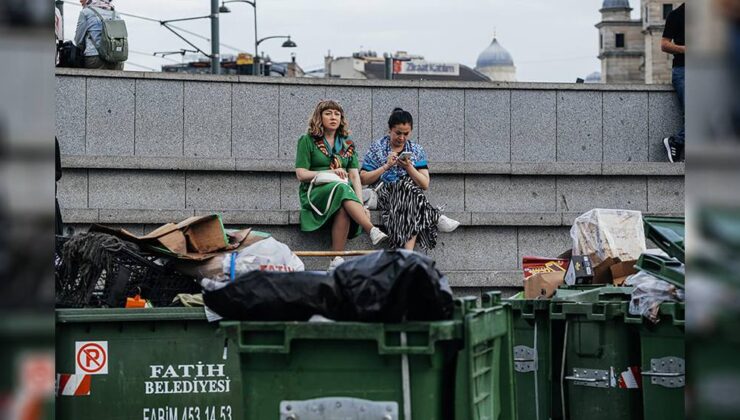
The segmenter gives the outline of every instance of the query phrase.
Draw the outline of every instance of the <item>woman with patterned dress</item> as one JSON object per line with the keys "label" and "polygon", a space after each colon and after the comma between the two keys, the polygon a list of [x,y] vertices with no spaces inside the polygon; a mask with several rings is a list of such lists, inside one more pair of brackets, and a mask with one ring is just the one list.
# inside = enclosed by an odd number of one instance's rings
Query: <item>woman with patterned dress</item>
{"label": "woman with patterned dress", "polygon": [[[388,237],[371,223],[369,212],[358,197],[362,197],[359,170],[359,162],[354,144],[349,136],[350,132],[343,109],[337,102],[328,100],[319,102],[314,111],[309,122],[308,132],[298,139],[295,168],[297,177],[300,182],[299,193],[301,207],[300,216],[301,231],[311,232],[331,226],[332,251],[343,251],[348,238],[353,238],[361,234],[363,230],[368,233],[373,244],[376,245]],[[329,172],[345,182],[340,181],[319,183],[314,180],[322,172]],[[344,261],[340,256],[331,261],[330,270]]]}
{"label": "woman with patterned dress", "polygon": [[364,158],[360,175],[362,184],[373,186],[378,196],[378,208],[381,212],[381,220],[389,236],[390,247],[413,250],[417,242],[425,251],[435,248],[438,231],[451,232],[459,226],[459,222],[442,215],[439,210],[430,204],[424,193],[429,188],[430,178],[426,153],[421,145],[409,139],[413,128],[413,119],[410,113],[400,108],[395,108],[388,121],[389,133],[373,143]]}

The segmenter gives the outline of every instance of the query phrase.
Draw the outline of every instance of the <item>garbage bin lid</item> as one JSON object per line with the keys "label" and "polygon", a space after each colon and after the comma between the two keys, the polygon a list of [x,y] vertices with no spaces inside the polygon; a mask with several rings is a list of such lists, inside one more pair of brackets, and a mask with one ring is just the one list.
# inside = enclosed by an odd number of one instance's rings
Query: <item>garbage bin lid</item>
{"label": "garbage bin lid", "polygon": [[685,247],[684,243],[685,235],[685,221],[684,217],[668,217],[646,216],[643,218],[646,238],[652,241],[670,256],[676,258],[680,261],[685,263]]}

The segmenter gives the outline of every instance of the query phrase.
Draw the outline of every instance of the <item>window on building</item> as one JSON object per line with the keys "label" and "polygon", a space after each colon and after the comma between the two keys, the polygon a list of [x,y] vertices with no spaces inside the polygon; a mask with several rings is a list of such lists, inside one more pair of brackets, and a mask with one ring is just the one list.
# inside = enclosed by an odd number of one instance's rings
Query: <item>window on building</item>
{"label": "window on building", "polygon": [[624,34],[620,33],[617,33],[615,39],[615,46],[618,48],[624,48],[625,46],[625,39]]}
{"label": "window on building", "polygon": [[670,4],[663,4],[663,10],[662,14],[663,16],[663,20],[667,19],[668,14],[673,10],[673,5],[669,3]]}
{"label": "window on building", "polygon": [[604,48],[603,41],[603,36],[601,33],[599,36],[599,45],[600,49],[603,49]]}

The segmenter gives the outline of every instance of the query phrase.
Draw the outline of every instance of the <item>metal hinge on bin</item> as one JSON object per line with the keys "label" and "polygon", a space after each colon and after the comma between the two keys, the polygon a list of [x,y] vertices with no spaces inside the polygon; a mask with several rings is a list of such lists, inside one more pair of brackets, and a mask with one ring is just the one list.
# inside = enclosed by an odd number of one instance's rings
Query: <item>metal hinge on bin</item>
{"label": "metal hinge on bin", "polygon": [[521,345],[514,347],[514,371],[522,373],[537,371],[537,350],[533,348]]}
{"label": "metal hinge on bin", "polygon": [[360,420],[399,420],[398,402],[371,401],[362,399],[342,397],[329,397],[298,401],[281,401],[280,406],[280,420],[329,420],[350,418]]}
{"label": "metal hinge on bin", "polygon": [[574,382],[574,385],[602,388],[610,388],[609,374],[608,370],[591,369],[573,368],[573,376],[565,376],[565,380]]}
{"label": "metal hinge on bin", "polygon": [[685,361],[681,357],[668,357],[651,359],[651,371],[642,371],[642,375],[651,379],[651,384],[662,386],[668,388],[679,388],[685,386]]}

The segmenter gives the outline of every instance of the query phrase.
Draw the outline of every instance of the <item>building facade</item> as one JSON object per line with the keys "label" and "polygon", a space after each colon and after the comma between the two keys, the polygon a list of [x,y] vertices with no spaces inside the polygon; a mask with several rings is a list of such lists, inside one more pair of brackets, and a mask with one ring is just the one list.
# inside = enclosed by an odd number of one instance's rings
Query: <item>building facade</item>
{"label": "building facade", "polygon": [[665,23],[665,19],[670,11],[679,6],[681,2],[661,0],[640,0],[640,19],[631,19],[632,10],[628,0],[604,0],[600,12],[603,19],[595,25],[599,32],[599,58],[601,62],[601,83],[637,83],[660,84],[670,83],[672,56],[661,51],[660,44]]}
{"label": "building facade", "polygon": [[404,51],[400,51],[388,56],[379,56],[375,51],[360,51],[354,53],[349,57],[334,57],[330,54],[325,56],[323,76],[327,78],[376,80],[381,79],[408,80],[474,81],[490,81],[487,76],[462,64],[454,63],[428,62],[423,56],[410,54]]}

